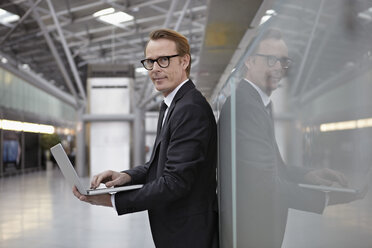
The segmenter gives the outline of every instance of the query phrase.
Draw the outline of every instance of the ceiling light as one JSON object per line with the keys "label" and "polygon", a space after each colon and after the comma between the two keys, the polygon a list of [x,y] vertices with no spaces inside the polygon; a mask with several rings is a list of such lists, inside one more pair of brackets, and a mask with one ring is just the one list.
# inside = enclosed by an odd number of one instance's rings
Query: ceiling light
{"label": "ceiling light", "polygon": [[362,119],[345,121],[339,122],[329,123],[325,123],[320,125],[320,130],[321,132],[325,132],[341,130],[345,130],[356,129],[372,127],[372,118],[368,118],[366,119]]}
{"label": "ceiling light", "polygon": [[265,15],[261,18],[260,25],[261,25],[267,21],[273,16],[271,15]]}
{"label": "ceiling light", "polygon": [[27,132],[40,133],[44,133],[51,134],[55,132],[55,130],[54,126],[41,124],[33,123],[22,122],[9,120],[0,120],[0,128],[1,128],[5,130],[20,131]]}
{"label": "ceiling light", "polygon": [[134,19],[133,16],[127,14],[123,12],[114,12],[116,13],[100,16],[97,18],[105,22],[115,25],[117,25],[124,22],[129,21]]}
{"label": "ceiling light", "polygon": [[102,16],[104,15],[111,14],[115,12],[115,9],[113,8],[105,8],[107,9],[103,9],[94,13],[93,16],[96,17]]}
{"label": "ceiling light", "polygon": [[92,15],[96,18],[101,21],[117,26],[121,26],[122,23],[133,20],[135,18],[134,17],[126,13],[121,11],[117,11],[113,8],[108,8],[96,12]]}
{"label": "ceiling light", "polygon": [[30,66],[27,64],[24,64],[20,65],[20,67],[21,69],[26,71],[30,71]]}
{"label": "ceiling light", "polygon": [[357,14],[358,18],[360,18],[366,20],[368,22],[372,21],[372,8],[369,8],[369,9],[362,11]]}
{"label": "ceiling light", "polygon": [[7,58],[3,57],[1,59],[1,63],[6,64],[8,62]]}
{"label": "ceiling light", "polygon": [[272,9],[270,9],[266,11],[266,15],[276,15],[276,11]]}
{"label": "ceiling light", "polygon": [[11,23],[16,21],[20,19],[20,17],[19,16],[5,10],[0,8],[0,23],[6,26],[7,26]]}
{"label": "ceiling light", "polygon": [[272,16],[276,16],[277,14],[277,12],[275,10],[271,9],[270,9],[266,11],[265,15],[261,18],[259,26],[260,25],[261,25],[269,20]]}
{"label": "ceiling light", "polygon": [[371,14],[370,16],[369,14],[365,12],[360,12],[362,13],[358,13],[358,17],[362,19],[368,20],[368,21],[372,20]]}

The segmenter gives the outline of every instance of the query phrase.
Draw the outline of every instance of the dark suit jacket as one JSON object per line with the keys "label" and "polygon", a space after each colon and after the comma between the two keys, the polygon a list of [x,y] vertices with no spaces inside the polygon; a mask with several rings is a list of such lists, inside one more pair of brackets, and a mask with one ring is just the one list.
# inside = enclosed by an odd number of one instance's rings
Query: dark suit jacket
{"label": "dark suit jacket", "polygon": [[116,209],[120,215],[144,210],[148,210],[152,234],[156,248],[194,247],[206,248],[218,246],[218,222],[216,202],[216,179],[217,135],[215,118],[209,104],[190,80],[179,89],[173,100],[160,133],[156,139],[152,155],[150,161],[145,164],[126,171],[132,178],[132,184],[145,184],[141,189],[128,192],[117,193],[115,197]]}
{"label": "dark suit jacket", "polygon": [[[281,247],[287,220],[288,207],[321,214],[325,206],[325,196],[323,192],[302,189],[296,185],[303,180],[305,174],[308,170],[298,167],[287,166],[283,161],[279,151],[275,137],[273,122],[265,107],[259,94],[248,82],[242,80],[235,91],[236,97],[235,105],[236,113],[235,125],[236,155],[237,228],[237,241],[238,247],[271,248]],[[220,175],[221,199],[230,199],[229,190],[225,190],[230,187],[227,178],[231,177],[231,122],[231,99],[228,98],[222,109],[219,122],[220,146]],[[221,212],[228,217],[232,207],[227,200],[227,204],[221,205]],[[221,213],[222,225],[231,226],[231,216],[226,218]],[[229,242],[228,237],[222,237],[223,243],[227,248]],[[222,231],[221,235],[227,233]]]}

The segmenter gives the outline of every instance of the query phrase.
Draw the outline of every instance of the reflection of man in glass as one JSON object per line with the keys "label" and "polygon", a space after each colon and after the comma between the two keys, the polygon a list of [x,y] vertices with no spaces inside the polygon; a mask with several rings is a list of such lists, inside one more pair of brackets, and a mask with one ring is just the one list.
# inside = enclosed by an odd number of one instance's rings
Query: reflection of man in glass
{"label": "reflection of man in glass", "polygon": [[[235,91],[236,98],[235,102],[236,116],[235,128],[236,150],[237,228],[237,247],[247,247],[272,248],[281,247],[287,220],[288,207],[321,214],[328,204],[335,204],[355,200],[356,196],[345,194],[326,193],[321,191],[300,188],[297,183],[304,183],[330,185],[334,183],[346,186],[347,182],[343,174],[329,169],[308,170],[302,167],[289,167],[283,161],[278,148],[274,132],[274,126],[271,113],[271,93],[275,90],[290,65],[291,61],[288,57],[288,49],[278,30],[267,30],[261,37],[260,41],[255,49],[245,61],[245,78],[240,82]],[[228,171],[227,167],[231,162],[230,146],[231,142],[231,118],[230,114],[231,106],[231,99],[229,98],[223,108],[220,117],[220,146],[221,168],[221,173]],[[229,176],[222,173],[221,177]]]}

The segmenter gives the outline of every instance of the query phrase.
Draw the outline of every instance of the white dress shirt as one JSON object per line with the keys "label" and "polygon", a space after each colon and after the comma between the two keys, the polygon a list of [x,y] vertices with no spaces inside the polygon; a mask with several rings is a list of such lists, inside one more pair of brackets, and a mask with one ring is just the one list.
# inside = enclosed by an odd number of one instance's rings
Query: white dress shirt
{"label": "white dress shirt", "polygon": [[265,107],[267,107],[271,101],[270,97],[256,85],[248,80],[249,79],[243,79],[247,82],[251,85],[252,85],[252,87],[256,89],[260,96]]}
{"label": "white dress shirt", "polygon": [[[167,106],[167,108],[164,114],[163,120],[162,121],[162,125],[163,125],[167,115],[169,107],[170,107],[173,100],[175,96],[178,91],[189,79],[187,79],[181,83],[170,93],[165,97],[164,98],[164,102]],[[113,194],[112,193],[111,198],[112,205],[115,211],[116,211],[115,198],[115,194]]]}

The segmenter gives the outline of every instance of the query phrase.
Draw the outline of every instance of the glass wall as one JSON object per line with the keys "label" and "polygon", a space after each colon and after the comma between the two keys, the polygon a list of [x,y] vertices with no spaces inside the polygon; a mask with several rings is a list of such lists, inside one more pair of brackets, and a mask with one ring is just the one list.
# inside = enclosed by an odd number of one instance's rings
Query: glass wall
{"label": "glass wall", "polygon": [[219,111],[219,190],[221,241],[222,247],[275,247],[336,247],[355,248],[372,247],[372,196],[368,186],[371,181],[372,148],[372,2],[365,0],[288,0],[274,2],[271,9],[266,11],[265,22],[258,26],[244,55],[236,66],[217,99]]}
{"label": "glass wall", "polygon": [[4,107],[10,109],[18,110],[22,112],[31,113],[52,118],[61,119],[74,122],[76,117],[74,108],[64,103],[58,99],[31,85],[4,69],[0,68],[0,107]]}

